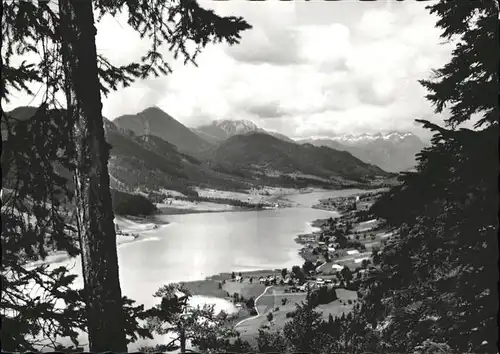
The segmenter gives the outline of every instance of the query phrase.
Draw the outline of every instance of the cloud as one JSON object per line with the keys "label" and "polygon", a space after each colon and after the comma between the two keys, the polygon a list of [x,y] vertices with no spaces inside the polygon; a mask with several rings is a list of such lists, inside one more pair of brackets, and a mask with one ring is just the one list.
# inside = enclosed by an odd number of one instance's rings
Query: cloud
{"label": "cloud", "polygon": [[252,30],[246,31],[242,34],[241,44],[225,48],[225,52],[237,61],[244,63],[259,64],[288,65],[297,63],[301,60],[298,56],[298,48],[294,28],[295,28],[296,16],[295,6],[293,2],[286,3],[281,1],[274,1],[272,0],[265,3],[247,2],[216,2],[212,1],[208,2],[202,1],[203,6],[212,7],[218,14],[225,15],[241,16],[254,27]]}
{"label": "cloud", "polygon": [[[227,53],[232,57],[238,61],[255,64],[261,64],[265,63],[279,65],[285,65],[296,64],[300,62],[296,49],[297,48],[296,39],[293,30],[289,29],[277,29],[275,32],[267,33],[261,28],[257,28],[243,35],[242,43],[245,47],[239,46],[232,46],[227,49]],[[252,50],[246,50],[243,48],[252,48]]]}
{"label": "cloud", "polygon": [[[266,129],[274,130],[292,137],[401,130],[420,131],[413,119],[425,117],[439,123],[444,118],[434,114],[431,105],[424,97],[426,93],[417,80],[429,77],[431,69],[441,67],[450,57],[450,45],[440,45],[440,30],[435,28],[436,17],[429,14],[422,4],[410,2],[309,2],[305,3],[276,1],[256,2],[200,0],[202,6],[212,8],[219,14],[243,16],[254,28],[243,33],[241,43],[231,47],[225,44],[209,45],[199,57],[197,67],[174,60],[165,52],[173,69],[173,74],[155,79],[138,81],[131,86],[113,93],[103,101],[103,114],[111,119],[123,114],[138,112],[152,105],[158,106],[187,126],[196,126],[217,119],[250,119]],[[117,64],[123,64],[139,58],[147,50],[149,43],[141,38],[127,25],[123,17],[106,17],[98,24],[97,49]]]}
{"label": "cloud", "polygon": [[278,101],[274,101],[259,105],[253,105],[246,110],[251,114],[255,115],[260,118],[265,119],[274,118],[278,118],[283,116],[283,111]]}
{"label": "cloud", "polygon": [[304,25],[298,27],[299,44],[300,48],[300,54],[303,59],[312,64],[333,63],[343,63],[350,53],[352,49],[350,38],[350,30],[346,26],[339,23],[335,23],[328,25]]}

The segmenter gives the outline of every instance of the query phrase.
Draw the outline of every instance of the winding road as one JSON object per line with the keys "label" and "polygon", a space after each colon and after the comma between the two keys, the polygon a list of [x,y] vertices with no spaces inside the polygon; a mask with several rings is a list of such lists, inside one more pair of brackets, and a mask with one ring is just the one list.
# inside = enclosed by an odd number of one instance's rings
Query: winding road
{"label": "winding road", "polygon": [[249,320],[255,319],[261,316],[263,314],[259,314],[259,312],[257,304],[258,300],[264,295],[265,295],[268,289],[272,288],[272,284],[271,286],[266,287],[262,294],[261,294],[255,299],[254,304],[255,309],[257,313],[257,315],[244,319],[237,323],[234,327],[236,327]]}

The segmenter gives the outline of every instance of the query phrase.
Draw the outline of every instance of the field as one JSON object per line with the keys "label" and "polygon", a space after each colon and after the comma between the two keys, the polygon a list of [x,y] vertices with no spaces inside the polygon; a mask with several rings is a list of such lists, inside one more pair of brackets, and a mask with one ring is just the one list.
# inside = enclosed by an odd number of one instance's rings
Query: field
{"label": "field", "polygon": [[[278,286],[267,289],[267,292],[258,299],[257,304],[259,315],[245,320],[236,325],[236,329],[241,333],[242,339],[253,341],[258,334],[258,330],[264,326],[273,331],[283,329],[287,321],[291,320],[291,317],[287,318],[286,314],[296,310],[296,305],[306,300],[306,293],[284,293],[283,287]],[[314,310],[321,312],[327,321],[330,313],[334,316],[339,316],[352,310],[357,301],[357,296],[356,292],[343,289],[336,289],[339,299],[328,304],[320,305]],[[267,315],[272,312],[272,321],[268,320]],[[283,306],[282,300],[286,298],[286,302]]]}
{"label": "field", "polygon": [[[258,315],[252,316],[244,303],[242,303],[234,321],[235,326],[244,339],[250,340],[255,339],[261,326],[267,326],[271,329],[282,329],[287,321],[291,319],[286,317],[287,312],[292,312],[296,309],[296,305],[306,300],[306,292],[290,293],[284,292],[288,286],[275,285],[267,287],[257,280],[262,276],[279,275],[281,271],[275,270],[261,271],[247,272],[242,274],[243,282],[231,280],[231,273],[223,273],[204,280],[183,283],[186,288],[194,294],[222,298],[232,301],[234,292],[246,300],[254,298]],[[357,300],[356,292],[343,289],[336,289],[338,300],[324,305],[320,305],[315,309],[323,313],[323,317],[327,320],[329,315],[338,316],[351,310]],[[267,318],[268,313],[272,313],[273,317],[271,323]],[[249,281],[252,276],[253,282]],[[349,299],[352,303],[348,303]]]}

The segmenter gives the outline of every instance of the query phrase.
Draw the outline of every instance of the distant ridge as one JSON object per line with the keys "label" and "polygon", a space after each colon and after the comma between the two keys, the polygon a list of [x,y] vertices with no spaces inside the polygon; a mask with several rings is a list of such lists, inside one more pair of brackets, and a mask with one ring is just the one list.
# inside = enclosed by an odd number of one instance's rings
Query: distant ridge
{"label": "distant ridge", "polygon": [[[110,188],[130,192],[169,189],[189,194],[193,192],[192,187],[211,188],[226,190],[244,190],[257,186],[268,185],[297,188],[312,186],[320,186],[324,188],[338,188],[344,186],[366,186],[391,175],[377,167],[363,162],[346,152],[324,147],[316,147],[311,144],[302,145],[280,139],[266,132],[245,131],[250,125],[244,125],[234,131],[245,133],[231,136],[215,145],[202,139],[159,109],[145,110],[146,122],[142,122],[136,115],[124,116],[119,119],[120,125],[103,117],[103,121],[106,139],[111,146],[108,166],[110,177]],[[159,136],[163,134],[161,129],[178,128],[178,132],[186,139],[194,137],[190,144],[184,146],[184,151],[177,147],[174,142],[165,140]],[[36,111],[36,107],[19,107],[9,113],[21,120],[30,120]],[[208,147],[198,155],[185,152],[189,148],[195,151],[202,146]],[[57,170],[62,175],[68,175],[69,171]],[[3,176],[3,181],[9,181],[9,176]],[[170,138],[182,146],[180,141]],[[9,147],[7,141],[4,147]]]}
{"label": "distant ridge", "polygon": [[300,140],[299,143],[308,143],[317,146],[327,146],[336,149],[347,151],[361,160],[378,166],[386,171],[393,172],[405,171],[416,166],[416,162],[415,155],[426,146],[416,135],[410,132],[399,132],[393,131],[388,133],[368,134],[355,135],[349,134],[335,137],[319,139],[308,139]]}
{"label": "distant ridge", "polygon": [[299,173],[318,176],[326,179],[337,177],[359,181],[365,178],[372,178],[376,176],[389,176],[386,172],[376,166],[363,162],[346,151],[340,151],[325,147],[317,147],[310,144],[302,145],[284,141],[265,133],[256,133],[233,136],[220,144],[211,152],[211,159],[222,165],[226,164],[237,167],[269,173],[278,173],[294,174]]}
{"label": "distant ridge", "polygon": [[193,131],[203,138],[214,143],[219,143],[235,135],[242,135],[255,132],[265,133],[287,142],[294,142],[293,140],[282,134],[265,130],[256,125],[254,122],[247,120],[229,120],[215,120],[210,124],[201,126],[193,129]]}
{"label": "distant ridge", "polygon": [[157,107],[150,107],[139,113],[121,116],[113,120],[113,123],[120,128],[131,130],[136,136],[151,135],[156,136],[176,146],[182,152],[192,154],[196,154],[211,147],[211,143],[197,135],[188,128]]}

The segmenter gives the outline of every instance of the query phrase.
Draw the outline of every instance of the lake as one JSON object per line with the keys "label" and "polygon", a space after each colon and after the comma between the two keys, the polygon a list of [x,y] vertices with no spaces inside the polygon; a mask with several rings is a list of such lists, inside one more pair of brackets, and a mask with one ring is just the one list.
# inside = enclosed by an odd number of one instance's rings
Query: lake
{"label": "lake", "polygon": [[[324,211],[310,208],[320,199],[353,194],[363,191],[353,190],[322,191],[303,194],[289,195],[285,197],[295,207],[272,210],[199,213],[193,214],[157,216],[162,221],[169,221],[169,225],[143,233],[140,240],[119,246],[118,251],[121,289],[124,295],[149,308],[159,301],[151,296],[159,287],[167,283],[203,279],[208,276],[223,272],[265,269],[290,268],[294,265],[302,265],[303,259],[297,254],[300,247],[294,240],[298,234],[310,232],[314,229],[309,224],[315,219],[339,216],[334,212]],[[75,273],[81,274],[80,258],[69,261]],[[222,301],[217,308],[230,310]],[[82,286],[82,278],[78,277],[77,286]]]}
{"label": "lake", "polygon": [[[283,268],[302,264],[304,260],[297,254],[300,247],[294,240],[298,234],[310,232],[314,229],[309,225],[314,219],[339,215],[334,212],[319,210],[310,208],[320,199],[336,196],[343,196],[361,192],[361,190],[337,190],[285,196],[295,207],[272,210],[200,213],[179,215],[167,215],[157,216],[163,221],[169,221],[169,225],[143,233],[140,240],[122,245],[118,248],[120,279],[123,294],[147,306],[152,305],[156,300],[151,296],[161,285],[173,282],[196,280],[222,272]],[[81,274],[80,258],[76,258],[69,262],[76,273]]]}

